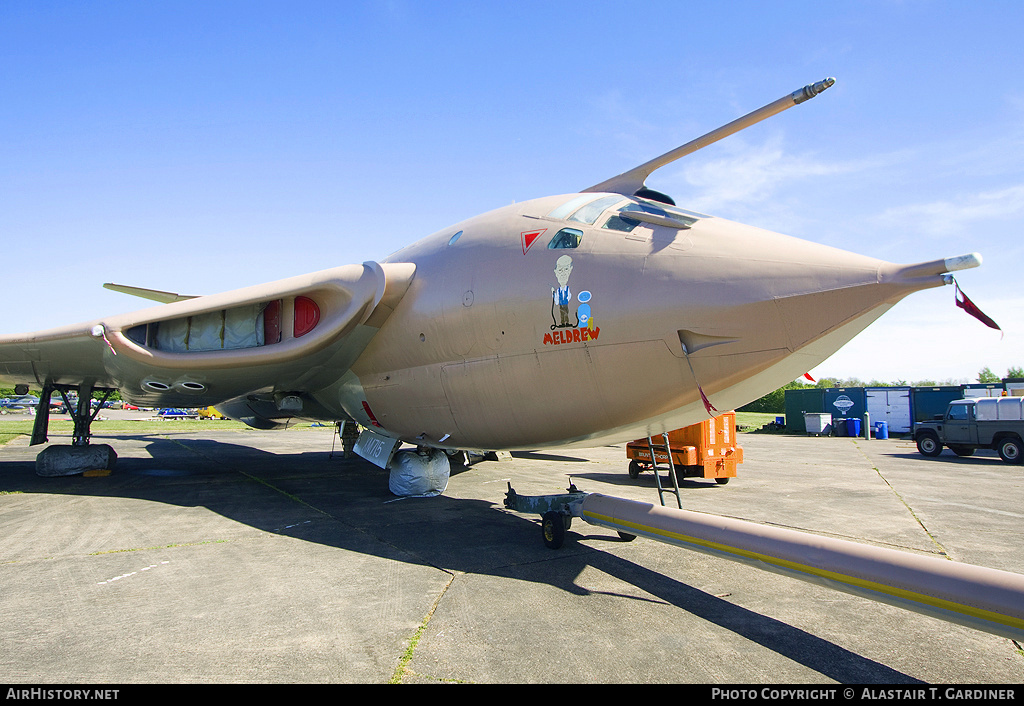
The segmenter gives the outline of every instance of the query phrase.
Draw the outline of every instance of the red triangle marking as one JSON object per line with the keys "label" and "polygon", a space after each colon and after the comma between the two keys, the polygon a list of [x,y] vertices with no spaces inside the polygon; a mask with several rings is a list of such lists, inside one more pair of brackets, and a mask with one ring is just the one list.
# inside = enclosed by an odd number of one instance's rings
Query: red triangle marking
{"label": "red triangle marking", "polygon": [[525,255],[530,248],[537,239],[546,232],[547,229],[540,229],[542,230],[530,231],[521,233],[523,254]]}

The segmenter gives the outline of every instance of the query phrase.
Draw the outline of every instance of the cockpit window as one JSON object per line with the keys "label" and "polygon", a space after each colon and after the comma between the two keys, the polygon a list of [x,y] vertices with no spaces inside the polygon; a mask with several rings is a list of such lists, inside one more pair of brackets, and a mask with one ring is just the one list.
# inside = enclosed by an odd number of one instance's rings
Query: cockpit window
{"label": "cockpit window", "polygon": [[635,220],[624,218],[618,215],[612,215],[604,225],[603,228],[622,232],[631,232],[640,222]]}
{"label": "cockpit window", "polygon": [[677,227],[688,228],[705,215],[666,206],[661,204],[656,205],[631,201],[620,208],[618,214],[611,216],[602,228],[624,232],[630,232],[641,222],[636,219],[629,218],[627,214],[631,212],[639,212],[651,214],[681,224]]}
{"label": "cockpit window", "polygon": [[565,203],[551,211],[547,216],[550,218],[562,220],[585,204],[598,198],[600,194],[588,193],[579,196]]}
{"label": "cockpit window", "polygon": [[602,228],[624,232],[630,232],[637,226],[641,222],[621,215],[628,212],[649,211],[657,214],[661,210],[650,207],[644,207],[637,203],[631,202],[621,208],[618,215],[611,216]]}
{"label": "cockpit window", "polygon": [[556,233],[548,245],[548,249],[571,249],[579,247],[583,236],[583,232],[579,230],[571,228],[563,228]]}
{"label": "cockpit window", "polygon": [[592,224],[600,217],[601,213],[623,199],[622,195],[603,195],[592,193],[582,194],[559,206],[547,214],[547,218],[576,221],[581,223]]}
{"label": "cockpit window", "polygon": [[567,220],[588,224],[593,224],[604,211],[624,199],[619,195],[614,195],[601,198],[582,207],[571,215]]}

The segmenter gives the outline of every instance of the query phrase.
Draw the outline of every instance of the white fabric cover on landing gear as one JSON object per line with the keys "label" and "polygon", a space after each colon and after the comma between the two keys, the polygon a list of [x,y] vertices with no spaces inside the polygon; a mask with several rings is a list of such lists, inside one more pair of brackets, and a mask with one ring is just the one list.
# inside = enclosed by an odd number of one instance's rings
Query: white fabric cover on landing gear
{"label": "white fabric cover on landing gear", "polygon": [[432,449],[427,452],[404,450],[396,452],[391,463],[389,482],[389,488],[393,494],[406,497],[427,497],[439,495],[446,489],[450,474],[450,466],[447,454],[442,450]]}
{"label": "white fabric cover on landing gear", "polygon": [[74,475],[80,474],[90,470],[110,470],[114,468],[117,456],[112,447],[106,443],[82,446],[52,445],[47,447],[36,456],[36,474],[45,477],[54,477]]}

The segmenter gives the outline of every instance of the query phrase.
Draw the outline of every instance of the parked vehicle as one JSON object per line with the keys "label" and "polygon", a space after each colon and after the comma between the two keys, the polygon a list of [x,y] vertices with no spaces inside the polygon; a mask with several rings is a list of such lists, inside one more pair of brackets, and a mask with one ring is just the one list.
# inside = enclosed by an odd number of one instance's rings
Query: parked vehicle
{"label": "parked vehicle", "polygon": [[161,419],[180,418],[197,418],[198,416],[195,411],[179,408],[164,408],[159,410],[158,415]]}
{"label": "parked vehicle", "polygon": [[21,410],[34,408],[39,403],[39,397],[27,395],[22,395],[11,398],[4,398],[0,404],[4,409],[11,410]]}
{"label": "parked vehicle", "polygon": [[1024,397],[958,399],[949,403],[946,412],[932,420],[914,423],[914,436],[918,449],[924,456],[935,457],[941,453],[943,446],[948,446],[957,456],[970,456],[979,448],[996,450],[1005,463],[1018,464],[1024,462]]}

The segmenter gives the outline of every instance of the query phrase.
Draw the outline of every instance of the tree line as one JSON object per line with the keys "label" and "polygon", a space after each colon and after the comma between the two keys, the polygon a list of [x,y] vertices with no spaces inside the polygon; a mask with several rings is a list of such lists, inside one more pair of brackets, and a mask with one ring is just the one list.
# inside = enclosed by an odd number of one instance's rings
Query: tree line
{"label": "tree line", "polygon": [[[792,389],[860,387],[908,387],[955,386],[967,383],[965,379],[919,380],[909,382],[905,380],[889,381],[872,380],[867,382],[855,377],[847,378],[825,377],[812,383],[801,380],[794,381],[742,407],[737,411],[752,412],[781,413],[785,412],[785,391]],[[1003,379],[1024,378],[1024,367],[1014,365],[1008,369],[1006,375],[1001,377],[992,372],[989,366],[985,366],[978,372],[977,383],[1001,383]]]}

